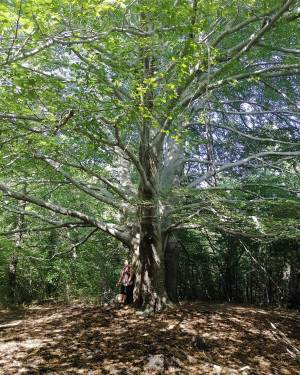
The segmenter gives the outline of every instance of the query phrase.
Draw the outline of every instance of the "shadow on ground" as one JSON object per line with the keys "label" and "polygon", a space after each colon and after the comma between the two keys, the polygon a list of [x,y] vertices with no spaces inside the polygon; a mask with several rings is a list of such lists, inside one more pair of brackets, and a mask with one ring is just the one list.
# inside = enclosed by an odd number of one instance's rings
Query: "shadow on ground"
{"label": "shadow on ground", "polygon": [[185,304],[175,309],[150,316],[139,315],[131,308],[119,310],[112,306],[88,306],[78,303],[70,306],[50,305],[26,309],[19,312],[0,312],[0,374],[84,374],[88,375],[105,374],[249,374],[299,374],[300,362],[300,320],[297,311],[275,310],[268,310],[224,304],[213,304],[201,303]]}

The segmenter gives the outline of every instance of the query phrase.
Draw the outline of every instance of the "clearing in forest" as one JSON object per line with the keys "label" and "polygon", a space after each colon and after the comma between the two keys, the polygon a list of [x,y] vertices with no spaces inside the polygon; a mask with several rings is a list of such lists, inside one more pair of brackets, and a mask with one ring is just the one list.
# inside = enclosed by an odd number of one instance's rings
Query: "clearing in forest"
{"label": "clearing in forest", "polygon": [[69,306],[49,305],[27,308],[20,311],[1,311],[0,316],[0,373],[5,375],[14,374],[82,374],[90,375],[103,374],[255,374],[300,374],[300,325],[299,312],[290,310],[254,308],[227,304],[197,303],[184,304],[172,310],[158,313],[152,316],[139,315],[131,308],[119,310],[112,306],[87,305],[75,303]]}

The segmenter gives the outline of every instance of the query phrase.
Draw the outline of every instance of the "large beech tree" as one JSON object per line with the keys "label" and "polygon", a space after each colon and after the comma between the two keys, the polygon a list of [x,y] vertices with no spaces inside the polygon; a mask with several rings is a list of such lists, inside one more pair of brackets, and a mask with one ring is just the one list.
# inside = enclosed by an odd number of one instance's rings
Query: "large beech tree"
{"label": "large beech tree", "polygon": [[[213,232],[220,231],[237,236],[264,238],[297,235],[299,228],[299,137],[299,4],[294,0],[242,0],[238,1],[178,0],[162,0],[151,2],[140,0],[72,0],[3,0],[0,6],[0,38],[1,99],[0,103],[1,155],[1,209],[5,212],[1,235],[25,234],[58,228],[68,231],[80,228],[82,238],[78,246],[100,230],[117,239],[131,250],[137,277],[135,300],[139,307],[148,310],[160,310],[176,300],[176,277],[178,262],[178,250],[176,234],[180,230],[192,228]],[[8,217],[23,217],[22,229]]]}

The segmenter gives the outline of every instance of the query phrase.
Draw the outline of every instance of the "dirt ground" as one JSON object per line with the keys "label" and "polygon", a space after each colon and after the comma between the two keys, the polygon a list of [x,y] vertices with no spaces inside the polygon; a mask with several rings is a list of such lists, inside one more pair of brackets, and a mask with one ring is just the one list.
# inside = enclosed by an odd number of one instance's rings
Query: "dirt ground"
{"label": "dirt ground", "polygon": [[114,305],[109,306],[89,305],[74,303],[68,306],[56,305],[46,305],[28,308],[17,311],[0,311],[0,374],[83,374],[87,375],[106,374],[249,374],[300,374],[300,312],[289,310],[256,308],[226,304],[197,303],[183,304],[172,310],[158,313],[148,316],[138,314],[131,308],[120,310]]}

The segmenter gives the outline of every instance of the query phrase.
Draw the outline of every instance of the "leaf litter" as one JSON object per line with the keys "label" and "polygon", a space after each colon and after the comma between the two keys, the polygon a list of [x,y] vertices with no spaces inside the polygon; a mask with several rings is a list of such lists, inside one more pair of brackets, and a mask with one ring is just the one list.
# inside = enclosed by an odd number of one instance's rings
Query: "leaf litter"
{"label": "leaf litter", "polygon": [[171,310],[159,312],[153,315],[137,314],[131,306],[119,311],[115,305],[89,305],[75,302],[68,306],[58,305],[47,305],[25,308],[19,311],[0,311],[0,374],[7,375],[14,374],[84,374],[88,375],[109,374],[220,374],[265,375],[300,374],[300,322],[298,310],[267,309],[221,303],[183,303]]}

